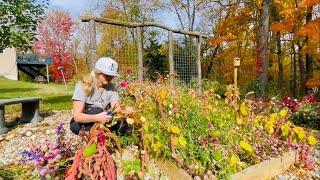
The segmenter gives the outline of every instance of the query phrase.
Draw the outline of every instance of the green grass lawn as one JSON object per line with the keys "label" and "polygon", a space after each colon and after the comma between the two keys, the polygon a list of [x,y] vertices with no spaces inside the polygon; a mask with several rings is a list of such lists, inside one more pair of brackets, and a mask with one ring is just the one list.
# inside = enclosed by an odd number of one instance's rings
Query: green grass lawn
{"label": "green grass lawn", "polygon": [[[47,84],[43,84],[20,81],[9,80],[2,77],[0,77],[0,99],[8,99],[26,97],[41,97],[42,101],[40,105],[42,112],[45,112],[53,110],[64,110],[71,109],[72,102],[71,99],[73,91],[73,85],[67,85],[67,90],[64,85],[60,84],[52,84],[54,83]],[[7,113],[11,113],[17,110],[20,105],[16,105],[14,106],[9,106],[6,110]]]}

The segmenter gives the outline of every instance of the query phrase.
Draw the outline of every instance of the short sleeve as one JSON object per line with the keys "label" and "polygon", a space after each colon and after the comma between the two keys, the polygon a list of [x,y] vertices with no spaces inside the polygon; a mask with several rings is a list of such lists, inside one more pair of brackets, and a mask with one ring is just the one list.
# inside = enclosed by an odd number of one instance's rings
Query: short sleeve
{"label": "short sleeve", "polygon": [[72,100],[76,100],[84,102],[86,101],[86,96],[82,86],[81,82],[78,82],[75,87],[74,92],[72,98]]}
{"label": "short sleeve", "polygon": [[106,88],[107,93],[110,97],[109,98],[109,102],[113,102],[118,101],[120,100],[119,93],[118,95],[117,89],[114,84],[109,84],[111,85],[107,85]]}

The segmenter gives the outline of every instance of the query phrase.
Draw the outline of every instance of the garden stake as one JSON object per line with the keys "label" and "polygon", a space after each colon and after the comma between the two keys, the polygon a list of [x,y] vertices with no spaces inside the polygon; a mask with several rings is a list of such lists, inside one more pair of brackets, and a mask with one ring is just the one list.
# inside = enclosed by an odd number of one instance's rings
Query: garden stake
{"label": "garden stake", "polygon": [[[237,88],[237,84],[238,74],[238,67],[240,67],[240,58],[234,58],[234,84],[235,88]],[[237,98],[235,98],[235,104],[237,104]]]}
{"label": "garden stake", "polygon": [[67,90],[66,79],[65,81],[64,72],[63,74],[64,67],[60,66],[58,68],[59,72],[60,71],[62,75],[65,87],[66,91]]}

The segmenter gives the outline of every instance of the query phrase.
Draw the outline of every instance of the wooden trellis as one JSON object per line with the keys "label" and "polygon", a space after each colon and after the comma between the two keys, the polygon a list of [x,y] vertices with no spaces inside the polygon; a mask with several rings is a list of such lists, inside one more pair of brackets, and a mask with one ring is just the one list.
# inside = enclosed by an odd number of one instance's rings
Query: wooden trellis
{"label": "wooden trellis", "polygon": [[199,32],[188,31],[182,30],[173,29],[169,27],[162,25],[154,23],[136,23],[120,21],[111,19],[91,16],[81,16],[82,22],[90,22],[90,51],[89,49],[91,65],[94,66],[95,61],[97,60],[97,56],[96,52],[97,48],[96,35],[96,23],[100,23],[105,24],[126,27],[135,29],[136,35],[137,59],[138,60],[137,67],[137,75],[139,81],[143,81],[144,73],[143,68],[143,58],[142,31],[141,33],[143,27],[155,27],[160,28],[168,32],[168,54],[170,85],[174,87],[175,76],[173,75],[177,74],[174,61],[174,56],[173,35],[174,33],[179,34],[186,36],[194,37],[196,39],[195,46],[192,46],[195,53],[195,61],[196,67],[194,67],[196,73],[195,77],[197,81],[197,90],[200,95],[201,91],[201,79],[202,81],[201,72],[201,44],[203,38],[207,38],[210,37]]}

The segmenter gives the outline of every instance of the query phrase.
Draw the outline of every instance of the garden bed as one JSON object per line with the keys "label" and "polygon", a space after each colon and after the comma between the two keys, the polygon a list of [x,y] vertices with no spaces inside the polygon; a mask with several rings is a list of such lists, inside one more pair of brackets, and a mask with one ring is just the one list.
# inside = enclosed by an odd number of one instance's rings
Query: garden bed
{"label": "garden bed", "polygon": [[[170,177],[170,172],[166,174],[167,170],[163,164],[156,161],[156,159],[161,159],[173,166],[180,168],[180,177],[200,179],[224,178],[252,177],[254,173],[259,174],[259,169],[269,167],[283,166],[283,168],[270,168],[267,175],[274,176],[282,172],[297,159],[290,153],[286,157],[285,152],[295,152],[299,154],[299,166],[308,170],[319,168],[312,157],[313,147],[318,144],[318,139],[312,133],[301,127],[295,125],[290,121],[293,115],[290,109],[280,102],[273,101],[262,102],[247,98],[242,101],[238,99],[238,92],[236,88],[228,87],[224,98],[214,92],[214,83],[199,97],[194,90],[183,88],[171,88],[165,84],[139,83],[125,83],[120,90],[123,105],[133,107],[134,113],[124,118],[120,113],[115,119],[121,119],[129,124],[128,131],[116,138],[99,127],[95,130],[100,133],[91,134],[91,141],[72,135],[68,129],[71,112],[59,112],[52,117],[46,118],[44,122],[17,127],[3,138],[0,149],[0,162],[10,168],[9,164],[18,163],[25,166],[21,169],[26,169],[26,157],[22,158],[21,152],[29,158],[28,162],[37,167],[34,173],[43,170],[41,176],[58,176],[56,169],[70,169],[73,157],[78,149],[82,148],[83,152],[78,157],[79,162],[84,162],[87,157],[97,157],[99,148],[105,153],[108,151],[113,153],[112,157],[117,167],[117,179],[133,178],[150,179],[162,177],[166,178]],[[58,145],[54,146],[60,154],[48,157],[44,154],[53,153],[46,148],[54,145],[48,141],[58,139]],[[127,153],[120,154],[116,147],[118,140]],[[40,159],[40,164],[35,161],[34,157],[29,156],[35,153],[44,155]],[[61,122],[65,123],[64,137],[61,136]],[[75,147],[63,141],[66,140],[76,143]],[[109,173],[113,169],[110,165],[105,172]],[[33,148],[27,147],[32,143],[34,144]],[[282,154],[285,158],[281,159]]]}
{"label": "garden bed", "polygon": [[290,151],[286,153],[285,153],[279,157],[273,158],[269,160],[264,161],[260,163],[249,167],[233,175],[232,174],[232,179],[239,180],[245,180],[250,179],[261,180],[270,179],[276,177],[276,176],[284,173],[285,172],[292,166],[296,163],[300,163],[299,162],[298,152],[294,151]]}

